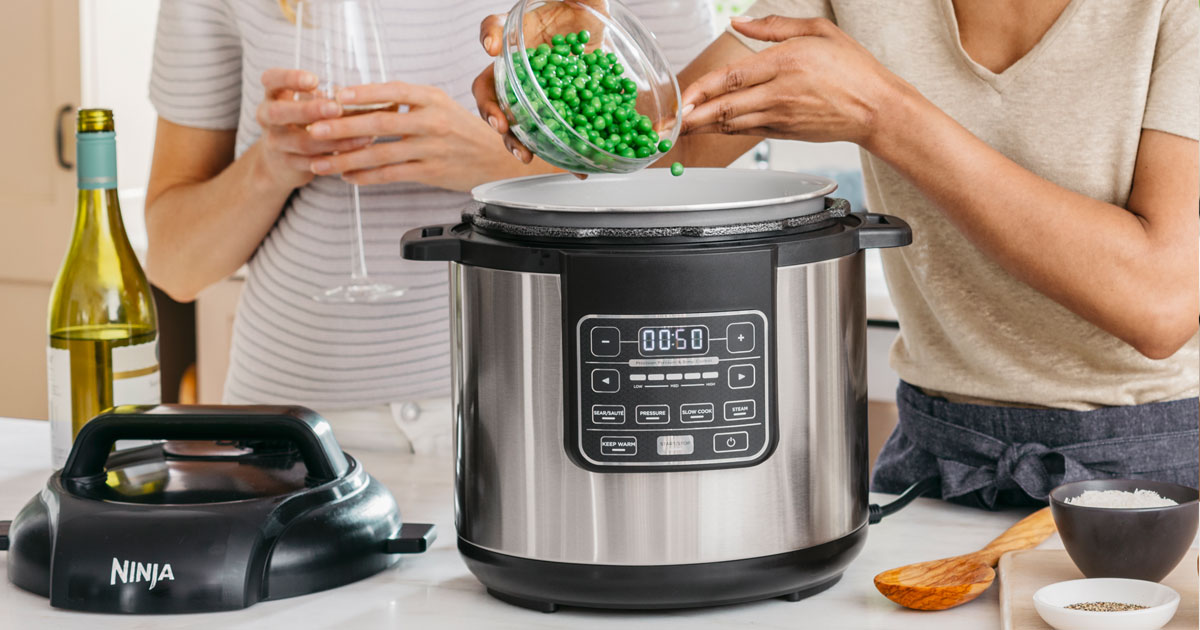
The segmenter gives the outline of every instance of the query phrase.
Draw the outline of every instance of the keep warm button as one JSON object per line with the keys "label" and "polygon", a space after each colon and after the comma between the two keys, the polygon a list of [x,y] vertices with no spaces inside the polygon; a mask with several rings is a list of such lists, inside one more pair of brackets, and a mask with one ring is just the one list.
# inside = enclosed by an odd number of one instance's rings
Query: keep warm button
{"label": "keep warm button", "polygon": [[739,432],[719,433],[714,435],[713,451],[716,453],[735,452],[748,450],[748,432],[743,431]]}
{"label": "keep warm button", "polygon": [[601,454],[607,456],[633,456],[637,454],[637,442],[636,437],[630,436],[602,436],[600,439]]}

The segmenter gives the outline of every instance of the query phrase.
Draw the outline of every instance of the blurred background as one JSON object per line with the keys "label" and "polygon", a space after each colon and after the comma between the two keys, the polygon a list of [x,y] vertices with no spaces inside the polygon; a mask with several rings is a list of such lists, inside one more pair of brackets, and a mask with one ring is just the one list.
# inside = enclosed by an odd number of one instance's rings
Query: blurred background
{"label": "blurred background", "polygon": [[[75,198],[73,112],[80,106],[112,108],[118,127],[119,191],[126,228],[133,246],[142,253],[146,245],[143,208],[157,118],[147,96],[159,0],[44,0],[32,2],[8,1],[0,28],[0,48],[8,51],[0,75],[10,95],[0,107],[0,120],[6,121],[10,149],[0,159],[0,330],[7,332],[4,356],[0,363],[0,417],[46,418],[47,412],[46,377],[46,308],[50,287],[70,238]],[[164,402],[220,402],[234,311],[242,280],[236,275],[207,289],[193,304],[179,304],[157,292]],[[887,351],[898,330],[878,260],[878,250],[868,250],[867,287],[869,392],[874,453],[894,422],[893,394],[897,380],[887,363]],[[828,176],[839,182],[838,196],[848,199],[856,210],[864,209],[858,148],[848,143],[814,144],[768,140],[738,160],[734,167],[800,171]],[[712,7],[720,21],[746,10],[751,0],[715,0]]]}

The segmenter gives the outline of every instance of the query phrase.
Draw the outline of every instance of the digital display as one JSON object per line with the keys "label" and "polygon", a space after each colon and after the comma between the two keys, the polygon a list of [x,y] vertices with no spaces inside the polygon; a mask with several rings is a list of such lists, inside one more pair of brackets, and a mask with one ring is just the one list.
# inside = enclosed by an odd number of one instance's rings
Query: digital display
{"label": "digital display", "polygon": [[706,354],[708,350],[708,330],[706,326],[667,326],[665,327],[644,327],[639,330],[638,338],[639,350],[643,356],[674,356]]}

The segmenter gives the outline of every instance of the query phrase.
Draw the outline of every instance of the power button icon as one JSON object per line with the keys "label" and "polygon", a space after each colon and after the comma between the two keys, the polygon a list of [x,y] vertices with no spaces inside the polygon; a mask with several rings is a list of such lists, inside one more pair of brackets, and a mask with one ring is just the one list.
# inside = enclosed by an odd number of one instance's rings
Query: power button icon
{"label": "power button icon", "polygon": [[713,451],[717,453],[736,452],[748,450],[748,432],[742,431],[738,432],[717,433],[713,436]]}

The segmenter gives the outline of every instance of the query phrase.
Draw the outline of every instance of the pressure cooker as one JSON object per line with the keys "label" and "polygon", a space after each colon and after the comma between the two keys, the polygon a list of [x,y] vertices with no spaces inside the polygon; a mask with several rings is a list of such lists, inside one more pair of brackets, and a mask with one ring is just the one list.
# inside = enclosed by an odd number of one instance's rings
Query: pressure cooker
{"label": "pressure cooker", "polygon": [[473,189],[474,202],[457,224],[417,228],[402,237],[405,259],[450,262],[458,549],[468,566],[495,598],[547,612],[561,605],[612,608],[667,608],[716,605],[779,597],[797,600],[830,587],[864,545],[868,513],[864,284],[864,250],[910,244],[911,229],[895,216],[851,213],[846,201],[829,197],[837,185],[824,177],[762,170],[690,169],[681,178],[658,169],[578,180],[566,174],[499,181]]}

